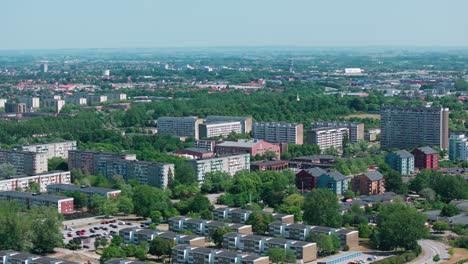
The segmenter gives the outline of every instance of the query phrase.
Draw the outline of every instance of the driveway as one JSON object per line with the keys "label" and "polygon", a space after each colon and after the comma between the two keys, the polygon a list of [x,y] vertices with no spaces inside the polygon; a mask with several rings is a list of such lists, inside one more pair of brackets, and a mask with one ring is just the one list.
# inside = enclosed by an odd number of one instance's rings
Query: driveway
{"label": "driveway", "polygon": [[[420,256],[414,260],[408,263],[413,264],[428,264],[443,263],[445,258],[449,258],[450,257],[447,250],[447,246],[443,243],[432,240],[422,240],[418,241],[418,243],[421,247],[422,248],[422,252]],[[438,254],[440,256],[440,260],[439,262],[435,262],[433,261],[433,257]]]}

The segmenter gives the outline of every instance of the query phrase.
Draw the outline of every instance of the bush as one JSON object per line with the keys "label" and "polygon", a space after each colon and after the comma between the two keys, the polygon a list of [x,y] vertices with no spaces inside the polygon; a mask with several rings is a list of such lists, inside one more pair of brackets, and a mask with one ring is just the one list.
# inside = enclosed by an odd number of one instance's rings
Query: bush
{"label": "bush", "polygon": [[386,264],[401,264],[409,262],[414,259],[416,258],[419,253],[420,249],[417,249],[413,251],[407,251],[404,253],[400,255],[393,256],[377,261],[371,263]]}

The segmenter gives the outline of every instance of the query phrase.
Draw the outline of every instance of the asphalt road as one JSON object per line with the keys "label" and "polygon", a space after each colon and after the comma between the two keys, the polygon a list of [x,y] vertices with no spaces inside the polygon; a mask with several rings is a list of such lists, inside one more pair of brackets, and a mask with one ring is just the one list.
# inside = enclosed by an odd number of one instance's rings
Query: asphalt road
{"label": "asphalt road", "polygon": [[[449,258],[449,253],[448,255],[447,247],[445,244],[432,240],[422,240],[418,241],[418,243],[421,247],[422,248],[422,252],[420,256],[414,260],[408,263],[413,264],[428,264],[443,263],[445,258]],[[439,262],[435,262],[433,261],[433,257],[438,254],[439,255],[441,260]]]}

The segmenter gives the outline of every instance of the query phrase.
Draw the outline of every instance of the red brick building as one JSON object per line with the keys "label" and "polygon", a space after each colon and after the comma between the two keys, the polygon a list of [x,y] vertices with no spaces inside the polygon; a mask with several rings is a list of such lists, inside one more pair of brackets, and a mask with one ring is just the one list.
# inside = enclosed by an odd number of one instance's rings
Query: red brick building
{"label": "red brick building", "polygon": [[261,156],[267,154],[268,152],[272,152],[276,155],[275,159],[280,159],[280,146],[272,144],[262,140],[252,139],[251,140],[245,139],[240,139],[237,141],[227,141],[217,144],[215,148],[216,155],[232,155],[248,153],[252,156],[260,155]]}
{"label": "red brick building", "polygon": [[420,170],[425,169],[438,169],[438,152],[431,148],[426,146],[427,147],[423,147],[415,149],[410,153],[413,154],[415,158],[415,162],[414,166]]}
{"label": "red brick building", "polygon": [[305,169],[300,171],[296,174],[296,187],[302,191],[307,190],[311,190],[315,188],[317,188],[317,184],[318,178],[322,175],[327,173],[328,172],[318,167],[314,167],[314,168]]}
{"label": "red brick building", "polygon": [[360,195],[372,195],[381,194],[385,193],[385,181],[382,174],[378,171],[369,171],[371,172],[364,173],[360,175],[353,177],[352,182],[352,189],[355,193],[359,191]]}

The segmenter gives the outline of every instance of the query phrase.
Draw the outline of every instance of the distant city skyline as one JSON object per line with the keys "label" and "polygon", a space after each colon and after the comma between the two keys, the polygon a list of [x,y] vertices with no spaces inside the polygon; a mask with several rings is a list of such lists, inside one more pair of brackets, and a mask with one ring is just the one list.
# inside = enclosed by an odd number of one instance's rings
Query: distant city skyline
{"label": "distant city skyline", "polygon": [[388,1],[362,0],[355,1],[337,0],[269,0],[242,0],[230,1],[208,0],[191,1],[175,0],[168,1],[144,0],[127,1],[123,0],[75,1],[47,0],[40,1],[28,0],[17,0],[0,2],[0,34],[2,38],[0,50],[33,49],[141,48],[267,46],[336,47],[367,47],[371,46],[402,47],[468,47],[468,19],[465,14],[468,9],[468,1],[462,0],[441,1],[437,0],[398,0]]}

